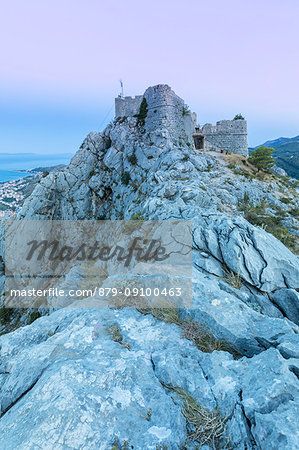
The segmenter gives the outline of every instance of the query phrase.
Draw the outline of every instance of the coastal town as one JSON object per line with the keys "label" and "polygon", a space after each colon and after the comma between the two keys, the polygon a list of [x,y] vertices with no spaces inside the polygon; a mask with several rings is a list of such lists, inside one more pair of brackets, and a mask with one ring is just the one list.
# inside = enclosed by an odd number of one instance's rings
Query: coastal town
{"label": "coastal town", "polygon": [[28,175],[20,179],[3,182],[0,182],[0,219],[10,217],[15,215],[21,207],[26,199],[33,191],[36,185],[40,180],[41,178],[47,176],[51,172],[60,169],[64,167],[64,165],[58,165],[54,166],[44,168],[40,167],[35,169],[24,170]]}
{"label": "coastal town", "polygon": [[7,181],[0,184],[0,218],[15,215],[16,213],[22,205],[26,197],[32,192],[34,187],[37,183],[41,177],[41,173],[37,173],[36,175],[23,178],[17,180]]}

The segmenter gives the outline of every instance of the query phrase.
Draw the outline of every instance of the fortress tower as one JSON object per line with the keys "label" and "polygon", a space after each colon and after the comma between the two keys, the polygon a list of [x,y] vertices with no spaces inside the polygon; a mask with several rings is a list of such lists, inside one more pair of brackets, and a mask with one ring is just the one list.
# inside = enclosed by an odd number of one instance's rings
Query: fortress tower
{"label": "fortress tower", "polygon": [[207,124],[202,127],[196,124],[196,114],[186,110],[184,100],[175,94],[168,85],[156,85],[147,89],[144,94],[134,97],[119,97],[115,99],[115,118],[130,117],[138,115],[141,103],[144,97],[147,103],[147,116],[145,122],[145,129],[149,132],[154,132],[160,129],[165,129],[174,137],[178,139],[182,139],[191,144],[198,150],[207,151],[227,151],[231,153],[237,153],[248,157],[247,130],[247,122],[244,120],[224,120],[217,122],[215,126],[211,124]]}

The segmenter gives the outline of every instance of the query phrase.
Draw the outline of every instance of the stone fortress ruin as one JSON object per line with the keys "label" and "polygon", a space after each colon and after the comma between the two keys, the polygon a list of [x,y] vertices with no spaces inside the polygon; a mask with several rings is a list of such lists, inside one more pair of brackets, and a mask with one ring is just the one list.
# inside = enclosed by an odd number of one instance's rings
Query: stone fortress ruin
{"label": "stone fortress ruin", "polygon": [[175,130],[176,134],[183,134],[189,143],[194,145],[195,149],[206,151],[226,152],[248,156],[247,129],[247,122],[243,119],[218,121],[216,125],[208,124],[201,126],[197,123],[197,116],[187,109],[183,99],[176,95],[168,85],[156,85],[147,89],[143,95],[139,95],[135,97],[124,97],[120,95],[115,101],[115,118],[131,117],[139,114],[141,104],[143,99],[146,99],[147,110],[147,114],[145,122],[145,127],[148,132],[165,126],[168,130]]}

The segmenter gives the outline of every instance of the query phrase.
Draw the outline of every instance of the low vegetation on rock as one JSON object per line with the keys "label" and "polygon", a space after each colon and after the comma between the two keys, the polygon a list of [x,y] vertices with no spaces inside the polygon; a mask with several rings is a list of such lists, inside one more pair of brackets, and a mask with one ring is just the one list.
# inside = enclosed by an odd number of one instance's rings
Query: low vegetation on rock
{"label": "low vegetation on rock", "polygon": [[205,324],[195,321],[192,317],[182,318],[179,309],[170,305],[165,304],[165,306],[161,306],[150,308],[136,308],[144,314],[152,314],[154,317],[167,323],[173,323],[177,325],[182,329],[184,337],[194,343],[198,349],[206,353],[210,353],[214,351],[226,351],[232,354],[236,358],[240,357],[240,354],[236,348],[224,339],[217,339]]}
{"label": "low vegetation on rock", "polygon": [[222,449],[229,449],[228,440],[225,436],[225,425],[226,419],[222,417],[217,409],[210,411],[200,405],[188,392],[181,388],[169,385],[165,385],[165,387],[179,395],[183,401],[183,405],[182,412],[190,428],[188,436],[192,441],[198,442],[201,446],[208,445],[213,449],[221,448]]}
{"label": "low vegetation on rock", "polygon": [[145,124],[145,120],[147,116],[148,110],[148,106],[147,102],[145,98],[143,98],[143,99],[140,106],[139,112],[137,115],[137,125],[141,127],[143,127]]}

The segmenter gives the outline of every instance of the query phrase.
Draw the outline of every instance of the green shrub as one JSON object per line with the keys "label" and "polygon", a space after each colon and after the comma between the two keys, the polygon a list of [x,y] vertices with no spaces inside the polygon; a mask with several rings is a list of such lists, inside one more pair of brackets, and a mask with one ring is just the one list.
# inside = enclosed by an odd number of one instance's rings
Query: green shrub
{"label": "green shrub", "polygon": [[118,124],[120,124],[124,123],[127,119],[127,116],[122,116],[124,117],[120,118],[118,122],[120,123]]}
{"label": "green shrub", "polygon": [[289,233],[288,229],[286,227],[279,225],[281,226],[277,226],[273,229],[271,231],[266,228],[266,230],[270,232],[287,247],[296,254],[298,253],[298,247],[297,240],[295,236]]}
{"label": "green shrub", "polygon": [[283,217],[279,216],[265,215],[258,215],[255,208],[251,208],[245,211],[244,218],[253,225],[261,227],[274,236],[279,240],[287,247],[296,254],[298,251],[298,246],[296,237],[290,233],[287,228],[280,224]]}
{"label": "green shrub", "polygon": [[185,104],[183,107],[182,114],[183,116],[187,116],[191,115],[191,112],[189,106]]}
{"label": "green shrub", "polygon": [[264,171],[268,171],[275,163],[275,159],[271,156],[274,151],[274,149],[269,147],[265,147],[262,145],[255,150],[251,152],[250,156],[247,160],[256,167],[257,167],[258,171],[262,170]]}
{"label": "green shrub", "polygon": [[185,156],[182,158],[182,161],[188,161],[189,159],[189,155],[185,154],[187,155],[183,155]]}
{"label": "green shrub", "polygon": [[121,445],[115,440],[111,449],[112,450],[129,450],[129,442],[127,441],[123,441],[125,442]]}
{"label": "green shrub", "polygon": [[145,120],[147,116],[148,110],[148,106],[147,102],[145,98],[143,98],[143,99],[140,106],[139,112],[137,115],[137,125],[143,127],[145,124]]}
{"label": "green shrub", "polygon": [[244,194],[243,201],[245,205],[248,205],[249,201],[249,196],[248,192],[245,192]]}
{"label": "green shrub", "polygon": [[13,309],[11,308],[1,307],[0,310],[0,323],[3,325],[9,322],[12,314]]}
{"label": "green shrub", "polygon": [[254,177],[251,173],[244,169],[233,168],[233,170],[232,168],[234,174],[243,176],[247,179],[252,180]]}
{"label": "green shrub", "polygon": [[245,119],[240,112],[239,114],[235,115],[236,116],[232,119],[235,120],[245,120]]}
{"label": "green shrub", "polygon": [[38,311],[34,311],[30,313],[29,320],[29,324],[33,323],[36,320],[41,317],[41,315]]}
{"label": "green shrub", "polygon": [[236,164],[232,163],[230,163],[230,165],[229,163],[227,167],[230,169],[235,169],[236,168]]}
{"label": "green shrub", "polygon": [[128,185],[131,179],[130,173],[127,171],[123,172],[123,173],[121,177],[121,180],[122,184],[127,185]]}
{"label": "green shrub", "polygon": [[259,226],[266,225],[272,228],[273,227],[278,225],[281,221],[281,217],[277,216],[263,215],[258,215],[255,208],[251,207],[250,209],[246,211],[244,215],[245,219],[251,223],[253,225]]}

